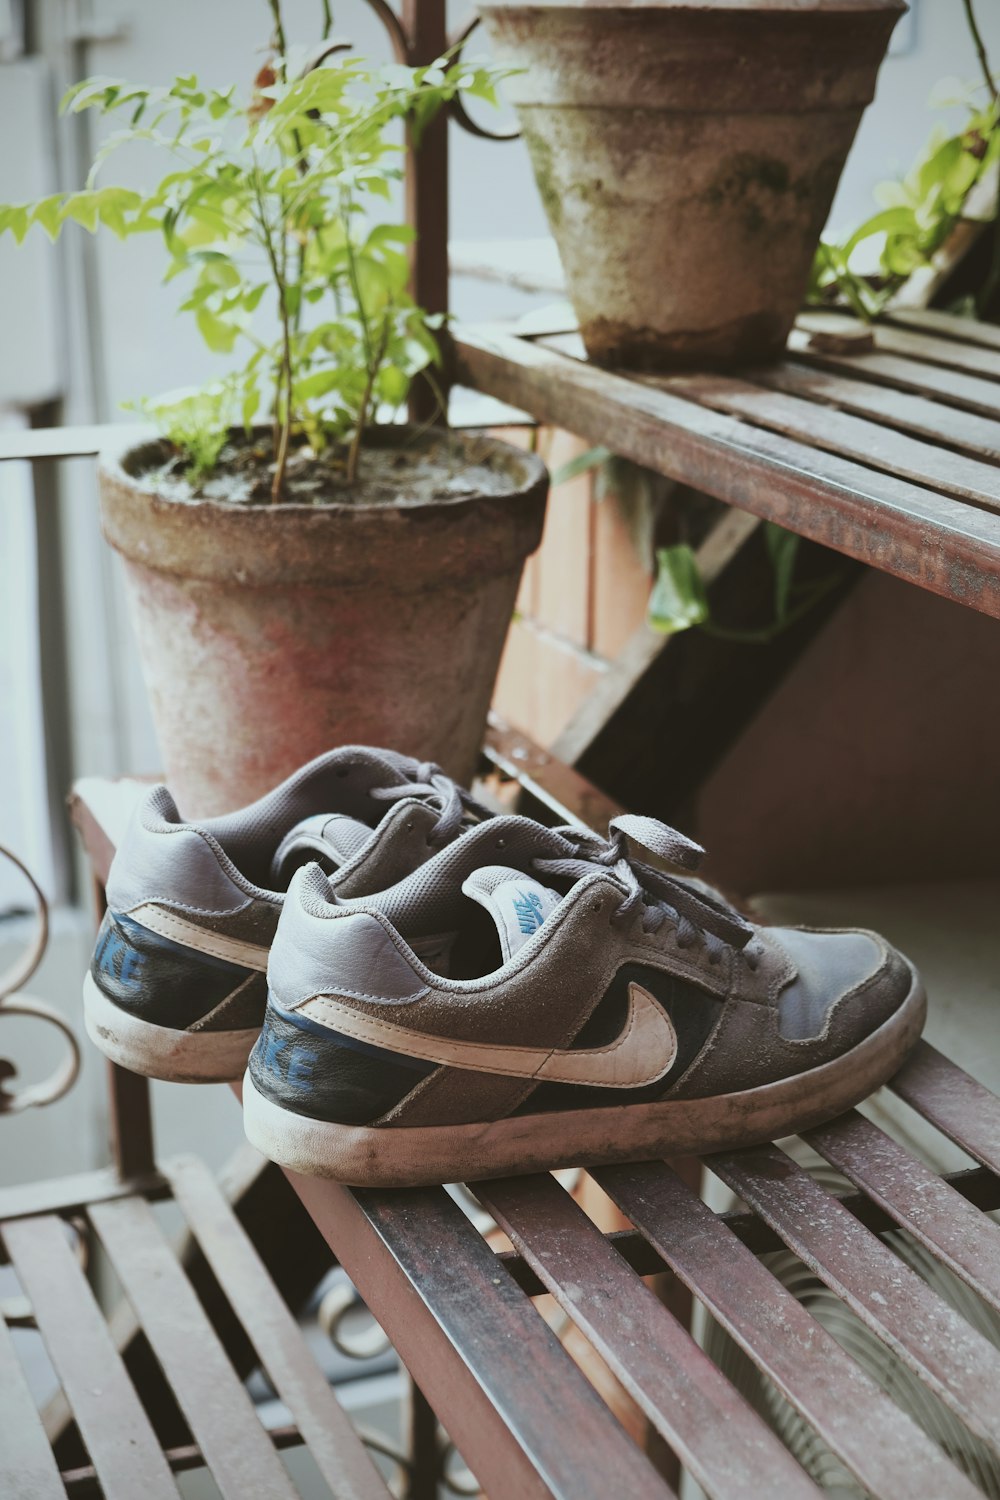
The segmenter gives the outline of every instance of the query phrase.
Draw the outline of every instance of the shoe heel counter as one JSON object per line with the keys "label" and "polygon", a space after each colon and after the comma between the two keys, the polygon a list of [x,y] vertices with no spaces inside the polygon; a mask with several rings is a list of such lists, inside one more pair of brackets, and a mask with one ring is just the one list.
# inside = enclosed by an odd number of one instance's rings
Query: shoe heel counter
{"label": "shoe heel counter", "polygon": [[229,1001],[213,1029],[242,1029],[260,1024],[267,990],[263,974],[186,948],[149,930],[132,918],[109,908],[101,923],[90,966],[91,977],[102,994],[120,1008],[144,1020],[180,1031],[204,1022]]}
{"label": "shoe heel counter", "polygon": [[271,992],[269,996],[261,1033],[249,1059],[249,1071],[255,1087],[266,1099],[294,1113],[344,1125],[370,1124],[397,1105],[436,1065],[408,1059],[404,1061],[395,1054],[352,1042],[297,1011],[285,1009]]}

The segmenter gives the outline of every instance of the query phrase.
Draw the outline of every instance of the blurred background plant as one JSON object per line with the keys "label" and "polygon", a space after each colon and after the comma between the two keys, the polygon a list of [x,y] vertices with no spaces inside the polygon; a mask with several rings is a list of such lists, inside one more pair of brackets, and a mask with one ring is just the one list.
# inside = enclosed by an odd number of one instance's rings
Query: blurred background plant
{"label": "blurred background plant", "polygon": [[[67,223],[109,230],[121,239],[150,232],[162,236],[167,256],[166,281],[184,275],[188,287],[180,310],[192,313],[208,349],[226,355],[241,341],[246,361],[223,381],[141,405],[188,459],[188,479],[197,486],[216,465],[230,429],[240,423],[249,435],[259,414],[271,421],[271,500],[281,500],[292,441],[302,436],[314,452],[343,447],[344,482],[353,485],[366,428],[382,406],[394,414],[405,403],[415,376],[430,379],[440,356],[435,334],[443,319],[417,308],[408,292],[407,225],[377,221],[377,200],[391,200],[390,185],[402,177],[401,153],[389,127],[405,118],[415,139],[439,108],[459,92],[493,101],[500,70],[443,57],[426,67],[374,66],[340,55],[348,44],[330,38],[329,6],[323,5],[323,40],[311,49],[288,46],[279,0],[269,0],[274,29],[272,50],[246,100],[235,89],[203,87],[193,72],[156,89],[102,77],[87,79],[66,93],[62,109],[124,116],[125,123],[98,150],[84,191],[51,195],[33,203],[0,205],[0,228],[19,241],[37,224],[54,240]],[[163,156],[166,172],[150,192],[97,183],[106,160],[123,147],[150,142]],[[254,315],[266,296],[277,308],[278,339],[261,338]]]}
{"label": "blurred background plant", "polygon": [[[881,207],[844,241],[822,240],[817,248],[808,293],[809,301],[822,305],[840,301],[867,322],[880,316],[915,272],[931,267],[970,206],[970,198],[983,196],[985,216],[992,220],[992,251],[978,284],[954,299],[949,310],[986,318],[1000,289],[1000,216],[997,197],[998,164],[1000,157],[1000,96],[971,0],[961,0],[982,76],[975,84],[952,78],[942,80],[932,93],[931,105],[938,108],[960,107],[967,115],[960,129],[951,134],[939,127],[912,168],[902,179],[881,184],[874,193]],[[870,270],[872,242],[882,242],[876,271]]]}

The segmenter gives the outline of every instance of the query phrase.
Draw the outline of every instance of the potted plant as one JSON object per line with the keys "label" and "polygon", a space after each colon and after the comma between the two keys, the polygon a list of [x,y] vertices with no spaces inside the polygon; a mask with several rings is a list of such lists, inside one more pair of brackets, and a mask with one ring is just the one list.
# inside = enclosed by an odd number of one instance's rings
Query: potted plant
{"label": "potted plant", "polygon": [[[211,350],[247,352],[241,365],[203,390],[143,404],[165,435],[101,460],[100,485],[103,533],[124,558],[134,622],[168,776],[188,816],[244,805],[316,753],[343,742],[388,743],[466,778],[473,768],[524,560],[539,542],[548,480],[539,459],[492,439],[380,420],[402,411],[414,378],[435,379],[438,323],[408,296],[407,228],[372,218],[401,173],[392,128],[405,118],[414,134],[458,91],[491,97],[494,72],[444,59],[427,68],[371,67],[328,42],[310,55],[286,48],[280,12],[274,0],[276,46],[246,101],[185,76],[160,89],[95,78],[70,90],[63,107],[119,116],[125,125],[100,149],[85,191],[0,209],[0,226],[20,239],[36,224],[55,237],[67,221],[125,236],[153,232],[164,239],[168,278],[184,278],[184,302]],[[148,193],[104,184],[97,176],[110,153],[139,140],[162,152],[167,171]]]}
{"label": "potted plant", "polygon": [[482,0],[478,7],[500,62],[516,70],[508,82],[590,357],[603,364],[653,370],[757,360],[780,353],[805,291],[813,255],[862,112],[873,95],[877,72],[896,21],[905,9],[902,0],[543,0]]}

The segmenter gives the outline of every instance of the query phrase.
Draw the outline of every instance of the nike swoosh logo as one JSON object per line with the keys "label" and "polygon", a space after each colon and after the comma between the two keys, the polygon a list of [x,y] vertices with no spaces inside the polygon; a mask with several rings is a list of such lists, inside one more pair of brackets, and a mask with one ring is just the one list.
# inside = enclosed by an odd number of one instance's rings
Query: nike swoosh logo
{"label": "nike swoosh logo", "polygon": [[267,968],[269,948],[208,930],[174,912],[147,902],[129,911],[128,916],[149,930],[181,945],[234,964],[264,972]]}
{"label": "nike swoosh logo", "polygon": [[331,997],[314,997],[296,1009],[342,1035],[370,1045],[447,1066],[514,1077],[621,1089],[641,1087],[661,1079],[674,1063],[677,1053],[677,1037],[671,1020],[652,995],[635,981],[629,985],[629,1010],[620,1036],[600,1048],[546,1049],[466,1041],[429,1035],[381,1018],[363,1014]]}

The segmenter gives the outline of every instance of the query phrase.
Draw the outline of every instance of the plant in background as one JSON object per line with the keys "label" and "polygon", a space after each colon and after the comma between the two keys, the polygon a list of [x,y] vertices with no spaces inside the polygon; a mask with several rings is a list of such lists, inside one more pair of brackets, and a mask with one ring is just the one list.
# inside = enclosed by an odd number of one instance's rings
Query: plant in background
{"label": "plant in background", "polygon": [[[98,151],[85,190],[26,204],[0,206],[0,228],[20,241],[34,224],[55,238],[68,221],[124,238],[149,232],[162,236],[168,259],[166,279],[185,278],[183,310],[191,313],[208,348],[225,355],[240,345],[247,356],[236,372],[189,395],[144,406],[188,459],[188,478],[197,485],[215,468],[232,426],[241,423],[248,435],[260,415],[271,422],[271,500],[281,501],[292,444],[341,455],[344,485],[354,485],[364,436],[380,407],[398,411],[418,374],[430,379],[440,357],[435,334],[442,320],[416,307],[408,293],[407,226],[373,221],[372,209],[392,196],[392,185],[402,174],[392,127],[405,119],[416,138],[436,111],[460,91],[493,101],[497,70],[443,58],[426,67],[376,66],[340,55],[346,44],[329,41],[329,7],[324,5],[326,40],[311,53],[287,47],[278,0],[271,0],[276,51],[259,73],[249,99],[201,85],[193,73],[157,89],[99,77],[71,88],[61,107],[123,117],[124,124]],[[134,143],[149,143],[162,153],[169,169],[149,193],[98,183],[108,156]],[[276,313],[277,334],[260,326],[268,306]]]}
{"label": "plant in background", "polygon": [[[950,79],[936,88],[931,103],[964,106],[968,116],[960,132],[949,136],[938,130],[921,157],[902,181],[885,183],[875,192],[883,208],[855,231],[843,245],[821,240],[813,265],[807,299],[823,305],[838,297],[867,322],[877,317],[915,270],[930,266],[960,220],[973,191],[981,184],[994,187],[1000,163],[1000,97],[970,0],[962,0],[983,77],[982,84],[964,86]],[[994,201],[994,250],[990,269],[969,310],[982,317],[1000,286],[1000,201]],[[877,277],[862,274],[851,265],[859,247],[877,236],[884,237]]]}

